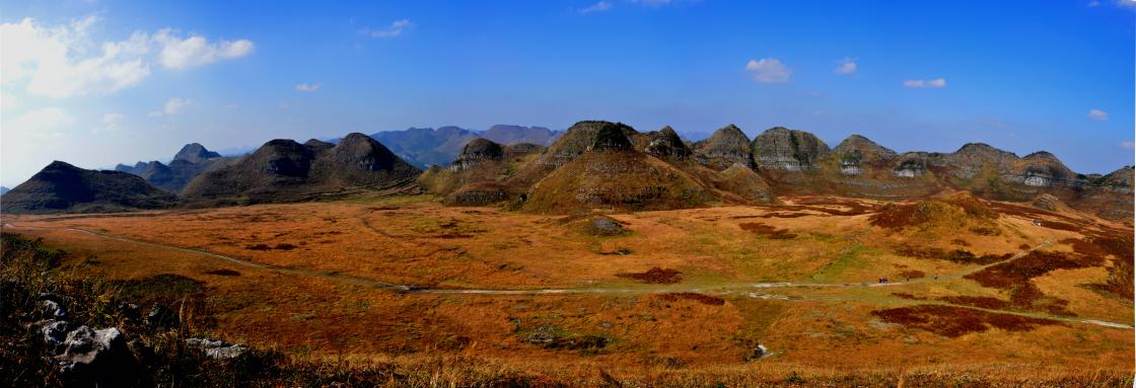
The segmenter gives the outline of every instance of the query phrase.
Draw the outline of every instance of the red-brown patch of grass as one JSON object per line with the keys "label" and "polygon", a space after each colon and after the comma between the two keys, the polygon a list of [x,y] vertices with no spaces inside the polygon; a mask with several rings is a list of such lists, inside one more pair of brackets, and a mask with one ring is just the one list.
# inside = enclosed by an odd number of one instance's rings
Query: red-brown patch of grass
{"label": "red-brown patch of grass", "polygon": [[948,303],[975,307],[999,310],[1005,309],[1009,307],[1011,303],[992,297],[970,296],[948,296],[936,298],[937,299]]}
{"label": "red-brown patch of grass", "polygon": [[1058,252],[1051,252],[1033,251],[1026,255],[1010,261],[986,268],[981,271],[969,274],[963,277],[976,281],[982,286],[1010,290],[1011,304],[1015,307],[1031,310],[1041,310],[1056,314],[1071,315],[1065,308],[1068,302],[1058,298],[1047,296],[1029,281],[1033,278],[1040,277],[1053,270],[1083,268],[1102,264],[1102,259],[1081,255],[1070,255]]}
{"label": "red-brown patch of grass", "polygon": [[943,336],[952,338],[971,333],[985,332],[991,328],[996,328],[1008,331],[1030,331],[1039,326],[1061,324],[1056,321],[1008,314],[996,313],[962,307],[935,305],[919,305],[873,311],[872,314],[887,322],[928,331]]}
{"label": "red-brown patch of grass", "polygon": [[1043,219],[1036,219],[1035,221],[1039,226],[1051,229],[1057,230],[1070,231],[1077,232],[1083,230],[1083,227],[1076,225],[1068,223],[1062,222]]}
{"label": "red-brown patch of grass", "polygon": [[894,292],[890,295],[904,299],[913,300],[926,300],[927,298],[914,295],[910,293],[898,292]]}
{"label": "red-brown patch of grass", "polygon": [[811,215],[809,213],[797,212],[782,213],[774,212],[757,217],[760,218],[798,218]]}
{"label": "red-brown patch of grass", "polygon": [[899,273],[898,277],[908,279],[918,279],[923,278],[927,275],[923,271],[913,270],[907,270]]}
{"label": "red-brown patch of grass", "polygon": [[680,282],[682,279],[681,272],[673,269],[665,269],[657,267],[654,267],[647,271],[639,273],[622,273],[616,274],[617,277],[633,279],[650,284],[672,284]]}
{"label": "red-brown patch of grass", "polygon": [[785,229],[778,229],[769,225],[758,223],[743,223],[739,225],[743,230],[757,233],[759,235],[765,236],[771,239],[792,239],[798,236],[797,235],[789,232]]}
{"label": "red-brown patch of grass", "polygon": [[672,302],[682,299],[691,300],[708,305],[724,305],[725,301],[724,299],[718,297],[702,294],[690,292],[679,292],[675,293],[669,293],[658,295],[662,299]]}
{"label": "red-brown patch of grass", "polygon": [[1089,257],[1100,259],[1111,256],[1112,265],[1109,269],[1109,276],[1105,283],[1090,285],[1095,289],[1113,294],[1133,301],[1134,290],[1133,284],[1133,241],[1131,232],[1117,231],[1111,235],[1107,233],[1096,233],[1084,239],[1067,239],[1060,242],[1071,245],[1076,253]]}
{"label": "red-brown patch of grass", "polygon": [[[934,223],[952,218],[961,210],[962,215],[968,219],[978,221],[987,221],[998,218],[998,213],[984,202],[970,195],[959,195],[948,198],[923,200],[913,203],[890,203],[882,207],[869,218],[872,225],[894,230]],[[988,235],[993,228],[985,227],[976,227],[971,230],[983,235]],[[958,210],[949,210],[956,207]]]}

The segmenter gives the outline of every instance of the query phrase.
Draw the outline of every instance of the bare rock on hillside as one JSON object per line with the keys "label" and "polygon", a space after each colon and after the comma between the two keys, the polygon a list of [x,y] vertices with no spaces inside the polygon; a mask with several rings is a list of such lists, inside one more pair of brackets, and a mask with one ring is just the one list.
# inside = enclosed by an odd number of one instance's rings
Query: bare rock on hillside
{"label": "bare rock on hillside", "polygon": [[717,130],[708,138],[695,144],[694,149],[694,158],[701,164],[716,170],[724,170],[737,163],[748,167],[753,166],[753,160],[750,140],[737,126],[730,124]]}
{"label": "bare rock on hillside", "polygon": [[817,160],[827,155],[830,151],[828,146],[814,135],[808,132],[779,127],[775,127],[765,131],[754,139],[752,147],[754,161],[758,168],[793,172],[813,169]]}

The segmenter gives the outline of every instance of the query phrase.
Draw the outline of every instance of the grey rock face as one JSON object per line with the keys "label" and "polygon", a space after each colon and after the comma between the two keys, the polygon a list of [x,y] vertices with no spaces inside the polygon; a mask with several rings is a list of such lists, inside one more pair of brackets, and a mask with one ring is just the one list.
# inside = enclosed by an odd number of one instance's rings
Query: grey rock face
{"label": "grey rock face", "polygon": [[737,126],[730,124],[714,132],[709,138],[695,144],[695,150],[694,154],[696,161],[706,166],[720,171],[728,168],[736,163],[740,163],[748,167],[753,167],[753,157],[749,138]]}
{"label": "grey rock face", "polygon": [[219,360],[231,359],[239,357],[247,352],[248,348],[242,345],[228,344],[219,340],[211,340],[204,338],[190,338],[185,340],[186,345],[203,352],[208,358]]}
{"label": "grey rock face", "polygon": [[69,324],[65,321],[48,320],[50,321],[42,322],[42,326],[40,326],[40,332],[42,335],[42,340],[49,348],[54,350],[61,346],[67,337]]}
{"label": "grey rock face", "polygon": [[218,153],[210,151],[202,145],[198,143],[192,143],[186,145],[174,156],[174,160],[183,160],[192,163],[199,163],[208,159],[217,158],[222,156]]}
{"label": "grey rock face", "polygon": [[126,347],[125,338],[117,328],[108,328],[97,330],[93,330],[86,326],[82,326],[68,334],[62,345],[66,348],[61,355],[56,356],[65,371],[102,362],[120,357],[129,356],[129,351]]}
{"label": "grey rock face", "polygon": [[[786,171],[802,171],[816,168],[815,161],[828,155],[830,151],[829,147],[822,141],[811,133],[779,127],[775,127],[765,131],[753,140],[753,154],[754,162],[758,168]],[[849,171],[858,173],[856,169],[849,169]],[[856,161],[849,166],[858,165]]]}
{"label": "grey rock face", "polygon": [[464,146],[462,151],[451,165],[451,169],[455,171],[460,171],[473,168],[485,162],[502,160],[505,153],[504,148],[498,143],[482,138],[478,138],[471,141]]}
{"label": "grey rock face", "polygon": [[62,319],[66,317],[66,313],[62,306],[60,306],[57,302],[50,300],[40,300],[38,305],[41,316],[46,319]]}
{"label": "grey rock face", "polygon": [[634,149],[631,142],[621,128],[610,124],[599,129],[592,144],[588,149],[591,151],[625,151]]}
{"label": "grey rock face", "polygon": [[895,152],[872,141],[867,138],[860,135],[852,135],[840,143],[832,152],[837,158],[840,164],[840,170],[843,175],[850,176],[860,175],[864,173],[863,169],[868,166],[880,166],[888,163],[898,155]]}
{"label": "grey rock face", "polygon": [[599,236],[612,236],[621,235],[627,232],[623,225],[616,220],[605,216],[596,216],[591,219],[588,226],[589,233]]}
{"label": "grey rock face", "polygon": [[691,152],[676,133],[670,126],[666,126],[658,131],[649,133],[651,139],[643,151],[654,156],[665,159],[685,159],[689,157]]}

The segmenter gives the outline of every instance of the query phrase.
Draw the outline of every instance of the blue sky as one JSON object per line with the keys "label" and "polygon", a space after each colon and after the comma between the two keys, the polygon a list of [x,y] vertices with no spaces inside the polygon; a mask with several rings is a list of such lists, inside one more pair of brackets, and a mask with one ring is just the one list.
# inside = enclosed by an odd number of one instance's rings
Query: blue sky
{"label": "blue sky", "polygon": [[646,131],[670,124],[686,136],[697,137],[734,122],[752,136],[775,125],[812,131],[832,146],[856,132],[897,150],[953,151],[968,141],[985,142],[1023,155],[1041,149],[1055,153],[1076,171],[1105,173],[1132,162],[1136,14],[1131,0],[899,2],[772,2],[651,0],[400,2],[226,2],[0,1],[0,46],[3,56],[0,132],[0,184],[13,187],[56,158],[87,168],[110,167],[116,163],[169,158],[183,144],[196,141],[220,150],[254,147],[272,138],[336,137],[346,133],[450,125],[481,129],[500,122],[562,129],[583,118],[622,121]]}

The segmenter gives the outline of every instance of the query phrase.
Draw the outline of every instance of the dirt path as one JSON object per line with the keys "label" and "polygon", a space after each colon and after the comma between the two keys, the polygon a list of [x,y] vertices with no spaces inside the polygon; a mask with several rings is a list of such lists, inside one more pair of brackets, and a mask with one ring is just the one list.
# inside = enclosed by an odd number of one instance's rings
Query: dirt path
{"label": "dirt path", "polygon": [[[942,281],[946,279],[953,279],[1022,257],[1033,251],[1051,245],[1049,241],[1001,261],[984,265],[958,273],[914,280],[882,283],[810,283],[782,282],[722,284],[714,287],[647,286],[621,288],[559,288],[503,289],[435,288],[428,288],[384,282],[364,277],[302,269],[288,268],[231,257],[199,249],[181,247],[126,237],[74,227],[59,227],[19,226],[11,224],[2,224],[7,229],[62,230],[94,236],[110,240],[200,255],[246,267],[272,271],[285,274],[303,276],[314,276],[356,285],[406,293],[461,295],[556,295],[579,294],[618,294],[635,295],[676,292],[689,292],[719,295],[741,295],[753,298],[790,301],[808,299],[797,297],[755,292],[754,289],[803,288],[855,288],[896,287],[913,284]],[[1130,330],[1134,327],[1127,324],[1091,319],[1082,319],[1063,317],[1039,313],[997,310],[933,301],[924,301],[928,303],[951,306],[991,312],[1074,323],[1086,324],[1110,328]]]}

